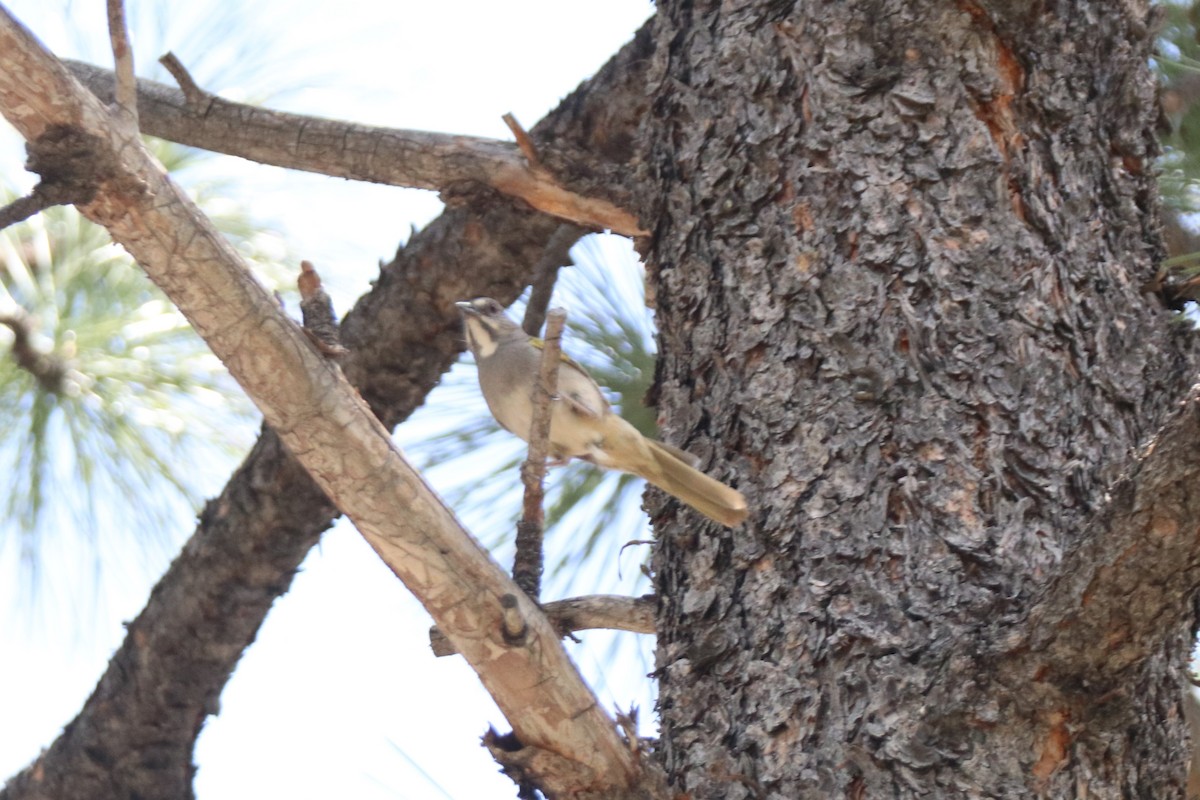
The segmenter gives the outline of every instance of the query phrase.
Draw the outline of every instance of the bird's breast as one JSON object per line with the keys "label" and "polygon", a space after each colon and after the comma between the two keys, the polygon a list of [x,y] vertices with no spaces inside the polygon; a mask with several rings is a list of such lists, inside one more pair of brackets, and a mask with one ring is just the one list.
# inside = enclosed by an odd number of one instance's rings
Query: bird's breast
{"label": "bird's breast", "polygon": [[[603,438],[601,418],[611,412],[607,402],[594,382],[574,368],[564,365],[559,371],[556,396],[551,405],[550,451],[555,458],[586,458],[591,460],[602,444]],[[528,376],[536,374],[541,351],[534,350],[535,358],[529,359],[522,369],[497,369],[490,359],[480,362],[480,379],[489,408],[496,419],[506,429],[527,442],[532,424],[534,383]]]}

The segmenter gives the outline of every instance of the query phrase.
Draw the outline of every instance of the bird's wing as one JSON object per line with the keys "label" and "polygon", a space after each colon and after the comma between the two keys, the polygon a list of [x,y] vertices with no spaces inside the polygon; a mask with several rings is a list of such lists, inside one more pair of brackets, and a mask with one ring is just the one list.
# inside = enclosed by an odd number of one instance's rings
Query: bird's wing
{"label": "bird's wing", "polygon": [[609,407],[607,402],[596,383],[575,362],[565,361],[560,367],[558,378],[557,394],[571,411],[580,418],[593,420],[598,419],[608,412]]}

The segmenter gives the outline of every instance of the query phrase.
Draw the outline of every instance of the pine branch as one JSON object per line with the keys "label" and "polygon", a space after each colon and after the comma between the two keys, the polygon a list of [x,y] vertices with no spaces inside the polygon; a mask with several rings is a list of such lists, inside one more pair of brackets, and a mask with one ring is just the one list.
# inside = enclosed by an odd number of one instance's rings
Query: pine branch
{"label": "pine branch", "polygon": [[[199,724],[275,597],[285,590],[301,559],[336,514],[325,498],[283,450],[277,437],[268,429],[220,497],[208,505],[194,538],[159,584],[103,678],[95,696],[37,764],[9,782],[1,796],[14,798],[56,786],[56,796],[126,796],[131,793],[184,796],[190,793],[190,751]],[[510,299],[519,289],[521,277],[558,226],[554,221],[504,205],[451,210],[413,238],[342,324],[343,339],[355,350],[343,366],[384,421],[391,426],[410,412],[456,356],[460,344],[447,332],[458,327],[452,301],[484,291]],[[650,41],[645,31],[537,129],[590,148],[588,137],[600,135],[610,144],[593,148],[620,159],[626,152],[613,144],[628,141],[644,100],[642,72]],[[156,768],[95,775],[88,767],[98,757],[139,764],[138,751],[154,751]],[[143,128],[154,124],[156,109],[142,105]],[[236,613],[209,612],[236,606]],[[157,701],[170,696],[169,709]]]}
{"label": "pine branch", "polygon": [[[80,207],[81,213],[109,230],[185,315],[247,393],[286,446],[392,570],[418,598],[474,669],[526,747],[555,753],[570,769],[538,776],[551,791],[574,792],[579,775],[593,775],[599,786],[638,783],[640,771],[618,734],[562,648],[548,620],[474,540],[402,456],[387,432],[335,365],[323,358],[248,270],[232,248],[134,136],[116,128],[94,96],[82,89],[42,46],[8,16],[0,12],[0,109],[23,136],[35,142],[55,126],[76,126],[94,142],[97,160],[109,170],[94,201]],[[522,635],[518,643],[510,634],[513,616],[520,616]]]}
{"label": "pine branch", "polygon": [[[572,150],[556,139],[557,154],[543,153],[537,162],[529,162],[518,144],[482,138],[378,127],[289,113],[228,101],[200,90],[190,78],[182,81],[183,91],[150,81],[138,80],[138,104],[143,132],[162,138],[271,165],[370,182],[439,191],[450,204],[475,195],[481,187],[522,201],[535,209],[587,228],[607,230],[630,236],[646,234],[635,217],[620,205],[626,198],[620,171],[600,172],[584,163],[595,154]],[[64,62],[93,93],[107,102],[112,95],[112,72],[78,62]],[[186,73],[176,58],[171,71]],[[572,176],[570,186],[563,182],[564,175]],[[528,135],[522,141],[531,147]]]}

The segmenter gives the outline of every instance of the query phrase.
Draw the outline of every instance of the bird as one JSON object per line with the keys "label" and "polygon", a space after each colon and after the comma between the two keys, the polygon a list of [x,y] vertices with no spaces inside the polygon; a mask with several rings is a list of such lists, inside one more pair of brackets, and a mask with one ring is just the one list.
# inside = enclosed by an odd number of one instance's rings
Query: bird
{"label": "bird", "polygon": [[[554,464],[563,464],[574,458],[640,477],[727,528],[741,524],[749,514],[743,494],[696,469],[697,459],[685,451],[645,436],[613,410],[596,383],[580,364],[564,355],[560,359],[556,396],[551,401],[549,452]],[[463,316],[467,343],[476,361],[481,392],[495,420],[508,431],[528,442],[532,423],[534,392],[539,380],[542,340],[530,336],[506,314],[500,303],[490,297],[456,302]]]}

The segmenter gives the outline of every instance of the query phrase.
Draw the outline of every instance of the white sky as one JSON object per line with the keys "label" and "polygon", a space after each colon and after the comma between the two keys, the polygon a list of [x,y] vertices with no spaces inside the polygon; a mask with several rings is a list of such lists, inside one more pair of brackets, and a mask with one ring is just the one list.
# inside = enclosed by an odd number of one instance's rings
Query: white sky
{"label": "white sky", "polygon": [[[278,602],[221,697],[221,714],[207,722],[196,752],[199,798],[437,798],[512,797],[515,790],[477,743],[488,724],[508,728],[461,658],[434,659],[427,648],[428,617],[350,527],[340,523],[308,557],[290,592]],[[139,75],[162,75],[153,61],[165,49],[173,49],[206,87],[236,99],[282,88],[272,107],[375,124],[510,138],[500,118],[508,110],[529,127],[628,40],[653,9],[646,0],[434,3],[270,0],[242,5],[243,25],[229,40],[250,42],[255,66],[244,69],[245,54],[196,32],[209,18],[235,15],[215,0],[185,4],[158,2],[129,3],[135,38],[137,52]],[[124,634],[121,622],[135,616],[170,557],[133,553],[122,563],[108,564],[98,590],[66,536],[47,550],[45,570],[58,574],[52,590],[31,601],[17,589],[14,549],[0,547],[0,781],[25,766],[79,710]],[[424,225],[441,208],[432,194],[292,173],[223,158],[214,173],[239,177],[238,199],[249,204],[257,218],[278,223],[291,251],[315,261],[343,313],[414,225]],[[6,6],[57,53],[109,65],[102,1],[14,0]],[[645,703],[644,659],[606,664],[607,639],[589,636],[571,652],[598,684],[604,705]],[[0,132],[0,168],[6,181],[27,186],[20,143],[5,129]],[[226,464],[198,476],[207,497],[219,491],[230,471]],[[175,536],[177,546],[193,527],[186,509]],[[637,571],[632,558],[621,565],[626,573]],[[420,437],[419,421],[403,435]]]}

